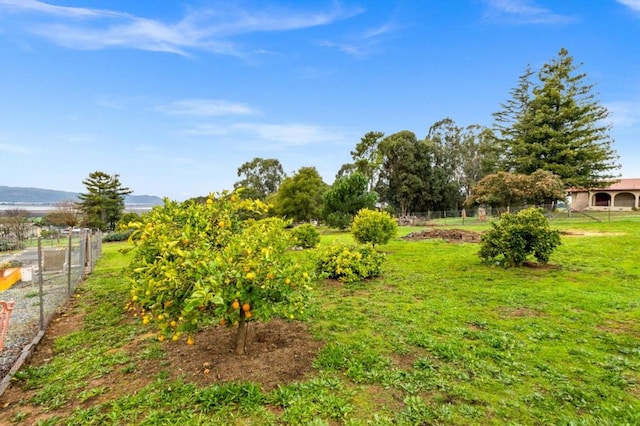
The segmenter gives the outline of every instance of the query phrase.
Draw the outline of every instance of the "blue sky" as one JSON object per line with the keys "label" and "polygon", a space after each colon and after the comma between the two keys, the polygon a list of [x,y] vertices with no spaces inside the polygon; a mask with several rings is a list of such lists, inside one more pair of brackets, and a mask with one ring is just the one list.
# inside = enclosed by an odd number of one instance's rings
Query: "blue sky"
{"label": "blue sky", "polygon": [[129,0],[0,0],[0,185],[83,191],[82,180],[95,170],[120,175],[121,182],[139,195],[158,195],[180,200],[232,187],[240,164],[255,157],[278,158],[289,175],[302,166],[315,166],[328,184],[342,164],[350,161],[350,151],[366,132],[411,130],[423,138],[432,124],[448,116],[459,125],[488,125],[529,63],[536,70],[564,47],[580,63],[599,100],[611,112],[610,121],[623,177],[640,177],[640,0],[399,0],[395,1],[313,0],[184,1]]}

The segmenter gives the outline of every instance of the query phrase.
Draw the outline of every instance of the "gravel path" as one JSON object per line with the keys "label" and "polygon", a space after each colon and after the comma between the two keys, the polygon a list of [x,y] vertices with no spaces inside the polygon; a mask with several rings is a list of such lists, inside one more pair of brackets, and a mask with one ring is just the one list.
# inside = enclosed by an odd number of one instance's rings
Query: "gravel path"
{"label": "gravel path", "polygon": [[[6,301],[15,300],[15,304],[5,338],[4,347],[0,354],[0,380],[4,378],[21,354],[24,347],[30,343],[37,334],[40,328],[40,307],[38,278],[35,274],[33,282],[19,282],[6,291],[0,293],[0,299]],[[46,274],[43,278],[43,301],[44,319],[49,318],[67,299],[67,276],[62,272]]]}

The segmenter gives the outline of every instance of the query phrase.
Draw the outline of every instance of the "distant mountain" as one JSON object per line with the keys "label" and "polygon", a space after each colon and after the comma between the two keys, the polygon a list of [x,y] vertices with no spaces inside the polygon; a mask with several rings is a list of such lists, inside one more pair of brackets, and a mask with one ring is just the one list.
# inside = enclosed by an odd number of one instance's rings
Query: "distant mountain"
{"label": "distant mountain", "polygon": [[[44,204],[53,204],[64,201],[78,201],[78,194],[73,192],[35,188],[0,186],[0,203],[21,203]],[[163,204],[162,198],[156,196],[142,195],[128,195],[125,199],[125,204],[152,205],[159,205]]]}

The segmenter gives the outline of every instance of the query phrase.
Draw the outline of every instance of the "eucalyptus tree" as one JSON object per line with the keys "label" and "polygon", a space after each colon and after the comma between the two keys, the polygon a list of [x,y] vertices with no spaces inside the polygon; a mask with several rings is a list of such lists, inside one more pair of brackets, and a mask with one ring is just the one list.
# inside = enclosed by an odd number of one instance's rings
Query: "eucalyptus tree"
{"label": "eucalyptus tree", "polygon": [[382,160],[381,174],[377,186],[377,191],[380,195],[382,200],[387,202],[399,210],[400,215],[405,215],[414,210],[417,201],[424,186],[424,182],[420,166],[425,164],[421,160],[420,144],[413,132],[404,130],[385,137],[379,144],[379,149]]}
{"label": "eucalyptus tree", "polygon": [[281,183],[287,177],[279,160],[272,158],[262,158],[256,157],[252,160],[244,163],[237,169],[237,175],[243,178],[234,184],[234,188],[245,188],[241,194],[243,198],[247,198],[264,200],[272,194],[276,193]]}

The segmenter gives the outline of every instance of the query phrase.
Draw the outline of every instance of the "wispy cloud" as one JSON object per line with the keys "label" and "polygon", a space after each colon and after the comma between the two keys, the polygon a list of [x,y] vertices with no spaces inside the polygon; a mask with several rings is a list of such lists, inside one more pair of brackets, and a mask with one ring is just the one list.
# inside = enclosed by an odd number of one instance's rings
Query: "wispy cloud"
{"label": "wispy cloud", "polygon": [[32,153],[33,152],[29,149],[19,145],[11,144],[0,144],[0,152],[10,154],[27,155]]}
{"label": "wispy cloud", "polygon": [[241,139],[246,142],[268,143],[270,148],[282,148],[286,147],[343,142],[349,138],[337,129],[314,125],[299,123],[272,124],[268,123],[237,123],[226,126],[215,124],[203,124],[184,132],[196,136],[228,136],[232,139]]}
{"label": "wispy cloud", "polygon": [[605,107],[611,112],[611,118],[615,126],[628,127],[640,124],[640,101],[615,101],[611,102],[605,103]]}
{"label": "wispy cloud", "polygon": [[37,12],[54,16],[72,18],[84,18],[107,17],[129,17],[130,15],[122,13],[106,10],[75,7],[59,6],[53,5],[37,0],[0,0],[0,7],[10,13],[31,12]]}
{"label": "wispy cloud", "polygon": [[640,0],[615,0],[619,3],[631,9],[635,12],[639,12],[640,14]]}
{"label": "wispy cloud", "polygon": [[224,2],[217,4],[215,10],[209,9],[190,10],[177,22],[169,23],[117,11],[78,7],[57,6],[38,0],[0,0],[0,16],[9,14],[27,18],[23,20],[11,19],[13,31],[26,31],[68,48],[92,50],[111,48],[126,48],[189,55],[194,51],[206,51],[227,55],[241,55],[232,39],[235,36],[259,32],[271,32],[295,30],[326,25],[362,13],[361,9],[344,9],[337,2],[330,10],[318,11],[281,9],[271,8],[263,10],[244,10]]}
{"label": "wispy cloud", "polygon": [[204,117],[209,116],[244,115],[256,114],[260,112],[245,104],[230,102],[223,100],[195,99],[186,99],[155,107],[157,110],[170,115],[180,115]]}
{"label": "wispy cloud", "polygon": [[535,2],[531,0],[484,0],[488,7],[485,17],[492,21],[526,24],[563,24],[571,22],[575,19],[570,16],[558,14],[549,9],[543,7],[537,6]]}
{"label": "wispy cloud", "polygon": [[387,23],[380,26],[368,29],[360,33],[348,36],[339,41],[333,40],[323,40],[319,42],[320,46],[339,50],[346,54],[356,56],[364,56],[370,53],[374,47],[380,43],[386,36],[398,30],[397,26],[391,23]]}

